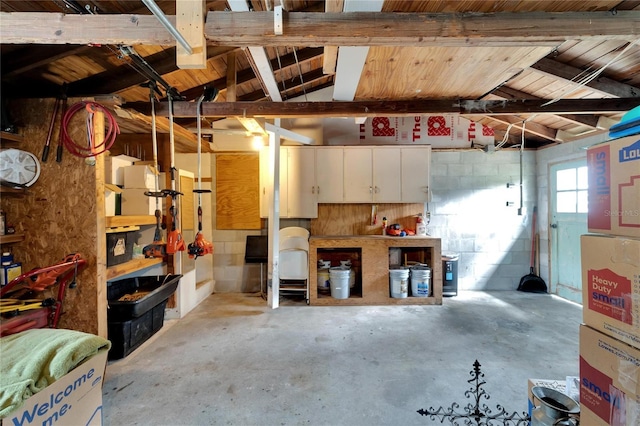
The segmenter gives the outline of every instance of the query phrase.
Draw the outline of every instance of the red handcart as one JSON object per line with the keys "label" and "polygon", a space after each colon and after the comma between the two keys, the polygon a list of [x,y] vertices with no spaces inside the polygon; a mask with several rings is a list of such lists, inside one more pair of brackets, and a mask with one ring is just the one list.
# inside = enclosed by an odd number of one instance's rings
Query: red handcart
{"label": "red handcart", "polygon": [[[71,288],[75,287],[77,274],[86,266],[86,261],[79,253],[74,253],[67,256],[60,262],[43,268],[35,268],[17,277],[0,289],[0,338],[26,330],[38,328],[57,328],[67,287]],[[53,287],[58,284],[57,296],[48,298],[47,295],[53,296]]]}

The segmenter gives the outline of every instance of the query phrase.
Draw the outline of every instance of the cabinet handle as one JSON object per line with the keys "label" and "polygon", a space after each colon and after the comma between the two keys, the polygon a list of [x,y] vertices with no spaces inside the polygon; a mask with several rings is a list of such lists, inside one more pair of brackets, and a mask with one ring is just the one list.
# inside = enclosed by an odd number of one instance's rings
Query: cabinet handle
{"label": "cabinet handle", "polygon": [[315,186],[312,186],[312,194],[315,194]]}
{"label": "cabinet handle", "polygon": [[370,194],[373,193],[373,188],[371,185],[369,188]]}
{"label": "cabinet handle", "polygon": [[317,190],[317,194],[320,194],[320,188],[318,185]]}

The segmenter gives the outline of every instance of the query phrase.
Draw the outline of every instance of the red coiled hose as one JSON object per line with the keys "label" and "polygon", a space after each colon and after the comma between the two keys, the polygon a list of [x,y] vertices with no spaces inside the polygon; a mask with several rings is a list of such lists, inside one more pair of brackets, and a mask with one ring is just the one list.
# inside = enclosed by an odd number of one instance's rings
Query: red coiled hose
{"label": "red coiled hose", "polygon": [[[114,117],[109,110],[96,102],[86,101],[81,101],[69,107],[62,119],[62,140],[63,144],[70,153],[76,156],[85,158],[92,157],[101,154],[110,149],[115,141],[116,135],[120,133],[119,127]],[[86,126],[87,124],[87,137],[88,141],[83,145],[76,142],[68,135],[68,126],[74,115],[83,109],[87,111]],[[93,129],[93,114],[99,111],[103,112],[105,116],[105,120],[108,124],[108,128],[103,141],[99,145],[95,145],[95,135]]]}

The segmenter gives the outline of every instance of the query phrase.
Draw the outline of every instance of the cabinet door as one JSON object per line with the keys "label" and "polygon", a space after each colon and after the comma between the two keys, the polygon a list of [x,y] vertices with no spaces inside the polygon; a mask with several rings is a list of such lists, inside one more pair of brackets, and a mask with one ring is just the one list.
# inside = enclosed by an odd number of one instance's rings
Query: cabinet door
{"label": "cabinet door", "polygon": [[351,203],[371,202],[373,198],[372,163],[372,150],[368,148],[364,149],[358,148],[346,147],[344,150],[344,202]]}
{"label": "cabinet door", "polygon": [[421,147],[401,148],[402,180],[401,185],[402,187],[402,202],[428,202],[430,190],[430,168],[431,146]]}
{"label": "cabinet door", "polygon": [[[315,151],[313,148],[301,147],[288,147],[286,150],[288,154],[287,187],[287,192],[288,206],[287,217],[294,218],[317,218],[317,195],[315,177]],[[280,164],[285,164],[283,159]]]}
{"label": "cabinet door", "polygon": [[[270,204],[272,201],[271,181],[269,155],[269,147],[265,146],[260,150],[260,217],[266,218],[269,214]],[[280,148],[280,197],[279,208],[281,217],[286,217],[287,211],[287,155],[286,148]]]}
{"label": "cabinet door", "polygon": [[343,185],[344,174],[343,155],[343,148],[334,148],[316,147],[316,183],[317,201],[320,203],[340,203],[344,202]]}
{"label": "cabinet door", "polygon": [[401,161],[400,148],[373,148],[373,201],[378,202],[401,202]]}

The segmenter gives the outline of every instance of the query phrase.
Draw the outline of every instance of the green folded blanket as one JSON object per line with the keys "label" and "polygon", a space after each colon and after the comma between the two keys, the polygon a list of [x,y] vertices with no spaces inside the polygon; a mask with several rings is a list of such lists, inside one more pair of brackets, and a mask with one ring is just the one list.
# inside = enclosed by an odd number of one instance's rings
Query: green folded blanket
{"label": "green folded blanket", "polygon": [[110,341],[95,335],[72,330],[60,329],[34,329],[0,338],[0,418],[4,418],[8,414],[19,408],[26,399],[45,388],[68,373],[85,360],[98,353],[100,349],[108,350],[111,346]]}

